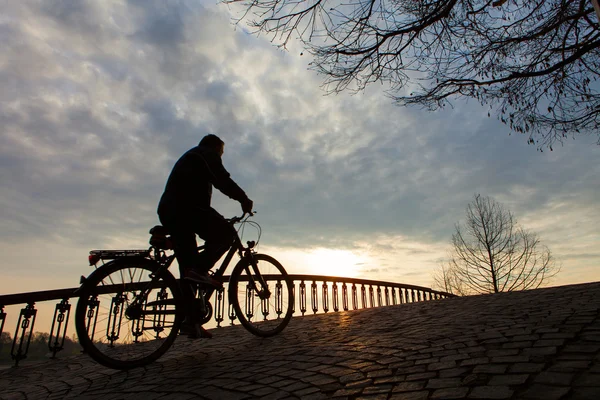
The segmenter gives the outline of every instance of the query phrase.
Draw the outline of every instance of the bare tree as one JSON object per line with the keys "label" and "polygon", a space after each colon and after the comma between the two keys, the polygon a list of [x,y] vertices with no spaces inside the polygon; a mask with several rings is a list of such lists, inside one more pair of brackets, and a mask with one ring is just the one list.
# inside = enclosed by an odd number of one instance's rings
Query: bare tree
{"label": "bare tree", "polygon": [[370,83],[381,82],[389,85],[388,94],[400,105],[417,105],[432,110],[449,105],[451,99],[459,97],[473,98],[485,106],[514,131],[528,135],[528,142],[541,149],[565,138],[587,134],[597,136],[600,145],[600,95],[597,82],[600,75],[600,27],[594,7],[597,0],[393,0],[389,1],[367,0],[222,0],[228,4],[240,3],[244,12],[240,20],[246,19],[259,32],[266,33],[283,48],[297,36],[314,56],[312,68],[325,75],[324,87],[331,92],[364,90]]}
{"label": "bare tree", "polygon": [[467,208],[465,225],[457,224],[455,232],[452,237],[452,250],[450,262],[442,267],[443,274],[437,278],[436,283],[446,284],[452,293],[463,294],[499,292],[532,289],[540,286],[558,273],[560,269],[548,248],[541,244],[536,234],[526,231],[517,224],[511,212],[507,210],[499,203],[490,198],[477,194]]}
{"label": "bare tree", "polygon": [[433,282],[432,287],[438,290],[461,296],[472,294],[459,279],[457,274],[454,271],[454,266],[449,262],[447,263],[443,263],[433,272]]}

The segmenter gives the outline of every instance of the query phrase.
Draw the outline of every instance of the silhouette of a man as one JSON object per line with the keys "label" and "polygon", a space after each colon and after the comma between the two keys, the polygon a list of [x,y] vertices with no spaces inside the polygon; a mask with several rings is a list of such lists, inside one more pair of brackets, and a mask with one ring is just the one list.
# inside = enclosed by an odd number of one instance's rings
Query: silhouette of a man
{"label": "silhouette of a man", "polygon": [[[222,163],[222,157],[224,150],[224,142],[215,135],[209,134],[200,141],[199,145],[186,152],[176,163],[167,181],[165,189],[158,206],[158,213],[161,223],[170,231],[174,244],[174,252],[179,264],[181,276],[184,280],[220,287],[221,283],[210,277],[208,272],[231,245],[235,236],[235,230],[211,205],[212,190],[213,186],[229,197],[240,202],[244,213],[252,211],[253,203],[246,194],[232,179]],[[196,234],[205,240],[205,250],[199,254],[197,250]]]}

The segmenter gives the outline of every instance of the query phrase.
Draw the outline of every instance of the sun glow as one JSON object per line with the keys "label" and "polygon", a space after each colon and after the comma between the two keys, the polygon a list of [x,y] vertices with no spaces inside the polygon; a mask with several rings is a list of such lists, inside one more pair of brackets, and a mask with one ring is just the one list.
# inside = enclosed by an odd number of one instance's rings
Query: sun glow
{"label": "sun glow", "polygon": [[365,262],[364,258],[350,251],[345,250],[320,248],[309,252],[306,256],[306,267],[313,275],[320,275],[346,277],[357,277],[361,271],[361,267]]}

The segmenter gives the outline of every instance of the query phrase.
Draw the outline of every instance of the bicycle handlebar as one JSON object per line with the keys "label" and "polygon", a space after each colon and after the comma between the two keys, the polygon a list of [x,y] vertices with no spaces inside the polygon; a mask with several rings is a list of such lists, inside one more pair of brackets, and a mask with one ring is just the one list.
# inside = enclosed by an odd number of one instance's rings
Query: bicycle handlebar
{"label": "bicycle handlebar", "polygon": [[237,217],[235,216],[227,220],[229,222],[233,224],[239,223],[240,222],[245,218],[248,213],[250,217],[251,216],[252,216],[257,212],[255,211],[251,212],[245,212],[241,215],[243,216]]}

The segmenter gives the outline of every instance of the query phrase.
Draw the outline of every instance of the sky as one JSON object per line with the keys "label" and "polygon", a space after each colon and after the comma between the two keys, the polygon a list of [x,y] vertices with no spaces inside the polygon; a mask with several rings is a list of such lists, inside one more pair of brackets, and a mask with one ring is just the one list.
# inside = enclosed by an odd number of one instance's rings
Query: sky
{"label": "sky", "polygon": [[[230,10],[213,2],[125,0],[1,1],[0,7],[0,292],[4,294],[77,286],[80,276],[92,272],[86,258],[90,249],[148,248],[148,230],[159,222],[155,210],[170,170],[178,158],[209,132],[225,140],[224,166],[254,202],[262,232],[259,250],[280,260],[290,273],[347,276],[390,281],[431,287],[432,273],[448,255],[455,224],[464,219],[466,206],[477,192],[495,199],[511,210],[520,224],[537,233],[563,267],[552,286],[599,280],[600,245],[600,149],[594,136],[567,140],[550,151],[539,152],[523,135],[513,134],[477,103],[455,100],[454,107],[435,112],[394,106],[378,83],[360,94],[326,95],[320,86],[324,78],[309,69],[310,57],[295,42],[284,52],[263,37],[250,34],[244,25],[233,25]],[[239,204],[216,192],[212,205],[225,216],[241,215]],[[247,228],[244,240],[256,239],[256,231]]]}

